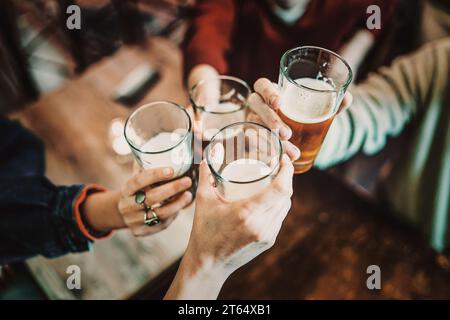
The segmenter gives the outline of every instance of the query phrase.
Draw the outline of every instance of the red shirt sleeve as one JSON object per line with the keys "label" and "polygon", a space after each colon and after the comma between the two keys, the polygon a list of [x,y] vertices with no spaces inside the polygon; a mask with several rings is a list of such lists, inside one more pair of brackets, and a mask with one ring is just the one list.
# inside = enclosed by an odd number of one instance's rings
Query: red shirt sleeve
{"label": "red shirt sleeve", "polygon": [[186,35],[186,39],[183,46],[184,62],[184,77],[186,78],[191,70],[198,64],[208,64],[214,67],[221,74],[226,74],[228,70],[227,52],[231,49],[231,41],[236,12],[235,5],[233,0],[199,0],[194,8],[193,17]]}

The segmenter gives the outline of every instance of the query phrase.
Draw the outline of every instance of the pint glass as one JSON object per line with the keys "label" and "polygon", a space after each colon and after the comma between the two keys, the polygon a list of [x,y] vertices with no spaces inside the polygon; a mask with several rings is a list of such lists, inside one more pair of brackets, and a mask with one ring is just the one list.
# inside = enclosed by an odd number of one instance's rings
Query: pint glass
{"label": "pint glass", "polygon": [[282,152],[281,142],[276,134],[262,125],[250,122],[240,122],[225,127],[214,136],[206,149],[206,159],[215,180],[218,194],[228,201],[236,201],[250,197],[268,186],[278,171]]}
{"label": "pint glass", "polygon": [[191,88],[189,95],[196,114],[196,117],[200,124],[202,133],[202,150],[204,150],[211,139],[219,130],[231,124],[239,122],[245,121],[248,103],[247,101],[251,92],[250,88],[244,80],[229,76],[218,76],[218,77],[201,80]]}
{"label": "pint glass", "polygon": [[[196,171],[193,166],[193,138],[192,123],[190,117],[186,111],[182,106],[168,101],[156,101],[144,105],[140,107],[130,115],[126,122],[124,130],[125,137],[139,166],[144,169],[163,167],[171,167],[174,171],[174,180],[184,176],[189,176],[192,180],[191,194],[195,195],[196,187]],[[168,182],[166,181],[155,184],[155,186]]]}
{"label": "pint glass", "polygon": [[281,118],[292,130],[293,134],[290,141],[301,150],[301,157],[294,164],[296,174],[303,173],[310,170],[323,142],[348,87],[352,80],[352,71],[347,62],[334,52],[318,47],[299,47],[287,51],[282,57],[280,63],[279,87],[281,96],[279,114]]}

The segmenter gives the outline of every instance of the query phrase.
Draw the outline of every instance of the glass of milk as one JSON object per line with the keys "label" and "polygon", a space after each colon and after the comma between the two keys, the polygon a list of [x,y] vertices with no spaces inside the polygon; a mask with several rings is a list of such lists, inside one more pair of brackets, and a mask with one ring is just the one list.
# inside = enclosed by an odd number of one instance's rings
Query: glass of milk
{"label": "glass of milk", "polygon": [[248,104],[247,101],[251,93],[251,90],[247,83],[241,79],[229,76],[220,76],[199,81],[192,87],[189,93],[190,99],[196,113],[196,120],[199,121],[203,135],[204,147],[208,144],[212,137],[221,129],[233,123],[245,121],[247,108]]}
{"label": "glass of milk", "polygon": [[256,123],[248,122],[240,122],[225,127],[213,136],[205,152],[207,161],[214,178],[218,194],[228,201],[236,201],[251,197],[268,186],[278,171],[282,154],[282,148],[281,143],[277,135],[265,126]]}
{"label": "glass of milk", "polygon": [[145,169],[163,167],[172,167],[174,171],[174,178],[178,178],[182,176],[187,176],[191,177],[193,184],[192,191],[195,191],[195,171],[193,168],[193,151],[192,142],[193,136],[191,119],[186,110],[181,106],[175,103],[167,101],[156,101],[144,105],[140,107],[130,115],[125,124],[124,132],[125,138],[130,147],[135,158],[140,167]]}

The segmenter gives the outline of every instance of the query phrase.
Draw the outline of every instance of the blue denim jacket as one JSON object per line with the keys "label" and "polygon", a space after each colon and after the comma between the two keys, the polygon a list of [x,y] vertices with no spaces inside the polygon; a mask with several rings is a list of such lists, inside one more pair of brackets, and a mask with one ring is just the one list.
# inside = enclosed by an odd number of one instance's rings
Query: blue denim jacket
{"label": "blue denim jacket", "polygon": [[0,118],[0,265],[27,259],[36,255],[42,255],[48,257],[55,257],[71,252],[87,251],[91,245],[91,241],[84,236],[77,226],[73,212],[73,204],[84,185],[64,186],[54,186],[44,175],[45,166],[44,155],[44,149],[41,141],[18,123]]}

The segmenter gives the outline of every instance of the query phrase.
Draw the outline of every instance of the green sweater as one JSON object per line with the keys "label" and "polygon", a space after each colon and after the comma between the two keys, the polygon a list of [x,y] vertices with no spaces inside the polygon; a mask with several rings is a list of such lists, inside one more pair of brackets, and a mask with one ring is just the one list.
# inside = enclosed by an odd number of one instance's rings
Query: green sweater
{"label": "green sweater", "polygon": [[400,134],[406,124],[412,123],[415,129],[412,139],[405,144],[400,157],[393,165],[388,175],[383,180],[381,187],[393,212],[417,227],[429,237],[432,247],[439,251],[450,248],[449,223],[450,173],[450,37],[428,44],[413,54],[396,59],[390,68],[381,68],[378,73],[370,75],[365,82],[351,89],[354,99],[352,107],[337,116],[326,138],[316,162],[317,168],[324,169],[348,159],[360,151],[368,155],[373,155],[384,147],[388,138]]}

